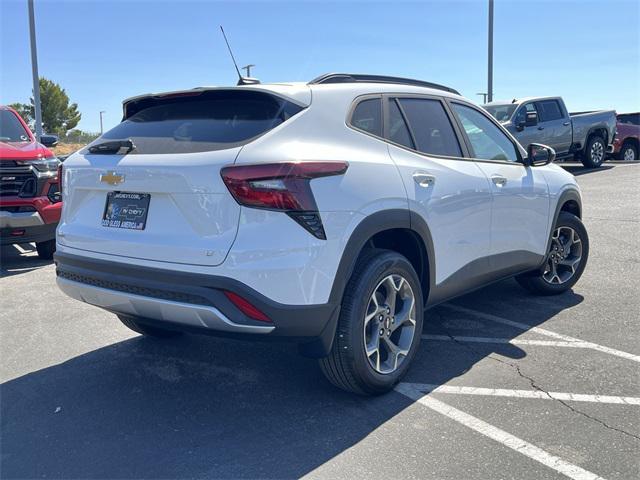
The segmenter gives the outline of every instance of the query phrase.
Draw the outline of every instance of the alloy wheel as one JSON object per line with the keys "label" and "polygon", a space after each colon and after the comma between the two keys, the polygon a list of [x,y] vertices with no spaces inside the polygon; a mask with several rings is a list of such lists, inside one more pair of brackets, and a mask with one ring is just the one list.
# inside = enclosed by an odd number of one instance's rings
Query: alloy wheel
{"label": "alloy wheel", "polygon": [[604,156],[604,148],[603,144],[599,141],[595,141],[592,145],[590,151],[591,160],[598,165],[603,160]]}
{"label": "alloy wheel", "polygon": [[632,161],[636,160],[635,156],[635,152],[633,148],[629,147],[627,147],[624,151],[623,159],[626,161]]}
{"label": "alloy wheel", "polygon": [[384,278],[375,288],[370,298],[367,308],[364,321],[364,338],[365,352],[370,365],[375,371],[381,374],[389,374],[396,371],[408,355],[416,334],[416,314],[415,295],[408,281],[400,275],[394,273]]}
{"label": "alloy wheel", "polygon": [[574,276],[579,266],[582,259],[582,243],[579,235],[573,228],[566,226],[562,226],[555,229],[552,239],[549,255],[542,278],[548,283],[558,285],[564,284]]}

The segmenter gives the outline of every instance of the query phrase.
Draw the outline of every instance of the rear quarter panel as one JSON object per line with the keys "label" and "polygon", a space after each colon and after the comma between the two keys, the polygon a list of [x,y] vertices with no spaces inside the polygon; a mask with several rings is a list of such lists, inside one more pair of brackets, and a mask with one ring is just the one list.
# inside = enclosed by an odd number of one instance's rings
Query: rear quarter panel
{"label": "rear quarter panel", "polygon": [[577,114],[570,115],[573,131],[573,144],[579,143],[584,149],[589,135],[593,130],[602,129],[606,130],[607,134],[606,142],[611,143],[614,137],[616,122],[615,110],[603,111]]}

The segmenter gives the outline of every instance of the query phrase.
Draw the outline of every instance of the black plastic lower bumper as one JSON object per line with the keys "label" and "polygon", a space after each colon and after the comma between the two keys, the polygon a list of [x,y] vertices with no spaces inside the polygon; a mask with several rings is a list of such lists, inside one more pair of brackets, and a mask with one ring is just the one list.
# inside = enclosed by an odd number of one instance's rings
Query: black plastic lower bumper
{"label": "black plastic lower bumper", "polygon": [[[224,335],[258,338],[271,337],[285,337],[304,345],[303,353],[316,357],[328,354],[334,335],[339,309],[337,304],[297,305],[285,305],[273,301],[242,283],[230,278],[210,275],[190,273],[130,265],[57,252],[54,256],[57,276],[70,281],[123,293],[196,305],[213,306],[236,324],[245,325],[265,325],[265,323],[250,318],[237,308],[224,294],[225,290],[238,294],[268,316],[275,328],[272,332],[266,335],[236,334],[225,333]],[[207,329],[196,329],[197,333],[218,334],[223,333]],[[181,325],[173,324],[171,328],[194,330]],[[154,319],[142,319],[148,323],[153,323]]]}
{"label": "black plastic lower bumper", "polygon": [[[55,223],[24,227],[9,227],[0,229],[0,244],[5,245],[36,242],[42,242],[55,239],[57,224]],[[18,235],[15,234],[21,232],[23,232]]]}

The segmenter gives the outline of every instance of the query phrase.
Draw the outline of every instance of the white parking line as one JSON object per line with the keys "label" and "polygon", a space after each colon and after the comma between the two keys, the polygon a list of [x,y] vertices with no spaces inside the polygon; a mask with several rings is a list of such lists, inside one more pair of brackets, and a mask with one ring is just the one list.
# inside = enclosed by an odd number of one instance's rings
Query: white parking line
{"label": "white parking line", "polygon": [[640,355],[636,355],[594,343],[585,341],[571,336],[560,334],[538,327],[533,326],[494,315],[455,305],[445,303],[442,307],[476,316],[476,317],[511,326],[519,329],[536,333],[569,342],[579,342],[585,344],[584,348],[588,348],[623,358],[640,363]]}
{"label": "white parking line", "polygon": [[477,418],[436,399],[426,396],[411,385],[406,383],[401,383],[396,386],[396,391],[437,412],[509,448],[534,460],[574,480],[595,480],[602,479],[602,477],[566,461],[545,451],[540,448],[505,431],[491,425]]}
{"label": "white parking line", "polygon": [[431,393],[437,393],[469,395],[509,397],[535,399],[557,400],[583,402],[611,404],[636,405],[640,405],[640,397],[629,397],[605,395],[580,394],[557,392],[545,392],[537,390],[519,390],[453,386],[429,384],[410,383],[411,388],[426,394]]}
{"label": "white parking line", "polygon": [[18,244],[15,244],[13,245],[16,250],[18,250],[18,252],[22,254],[29,253],[29,250],[25,250],[22,246]]}
{"label": "white parking line", "polygon": [[502,344],[525,345],[549,346],[556,347],[579,348],[591,348],[588,342],[578,342],[543,340],[531,340],[514,338],[512,339],[507,338],[487,337],[461,336],[434,335],[430,334],[423,334],[421,337],[426,340],[443,341],[452,341],[476,343],[495,343]]}

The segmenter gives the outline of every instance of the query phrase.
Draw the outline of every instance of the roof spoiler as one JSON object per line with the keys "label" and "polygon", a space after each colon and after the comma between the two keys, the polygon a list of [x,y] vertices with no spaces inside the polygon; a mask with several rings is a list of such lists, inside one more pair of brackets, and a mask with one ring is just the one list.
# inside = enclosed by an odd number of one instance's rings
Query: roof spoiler
{"label": "roof spoiler", "polygon": [[398,77],[377,75],[363,74],[333,73],[329,73],[320,76],[308,82],[309,85],[341,83],[374,83],[397,84],[417,86],[441,90],[458,95],[461,94],[456,90],[449,87],[434,83],[420,80]]}

